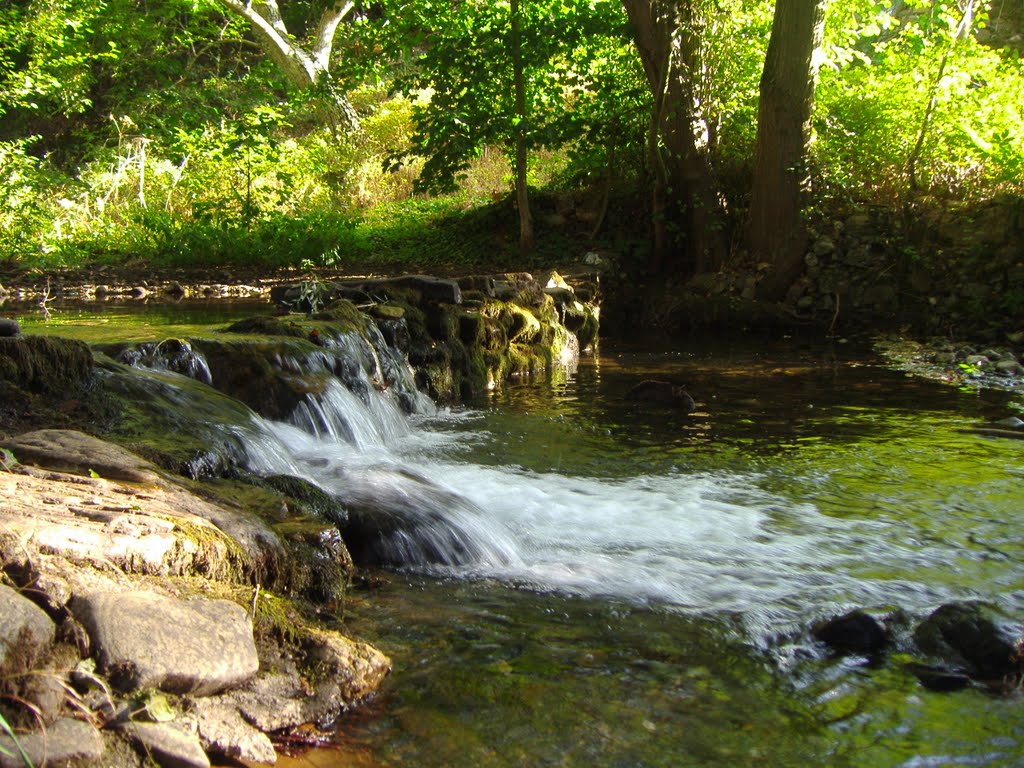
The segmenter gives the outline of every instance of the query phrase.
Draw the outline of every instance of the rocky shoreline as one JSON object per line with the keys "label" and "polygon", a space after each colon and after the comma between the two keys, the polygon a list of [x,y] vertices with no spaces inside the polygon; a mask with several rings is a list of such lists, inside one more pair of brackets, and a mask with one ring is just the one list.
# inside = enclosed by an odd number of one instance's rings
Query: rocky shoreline
{"label": "rocky shoreline", "polygon": [[337,608],[352,597],[361,577],[347,545],[373,562],[372,549],[358,537],[381,538],[374,509],[349,509],[300,477],[254,477],[241,468],[233,446],[211,437],[195,399],[160,415],[159,378],[138,377],[134,371],[172,371],[196,383],[205,402],[242,424],[253,415],[282,419],[335,380],[366,396],[374,386],[409,410],[424,391],[440,402],[502,384],[511,375],[546,375],[596,341],[598,308],[591,295],[582,296],[555,274],[542,283],[523,273],[475,278],[462,283],[419,277],[388,283],[306,281],[279,287],[279,316],[254,319],[207,338],[90,347],[67,339],[23,335],[13,320],[0,327],[0,714],[0,765],[207,766],[213,759],[273,764],[278,743],[292,742],[310,726],[328,728],[344,713],[373,695],[392,668],[387,656],[346,633]]}

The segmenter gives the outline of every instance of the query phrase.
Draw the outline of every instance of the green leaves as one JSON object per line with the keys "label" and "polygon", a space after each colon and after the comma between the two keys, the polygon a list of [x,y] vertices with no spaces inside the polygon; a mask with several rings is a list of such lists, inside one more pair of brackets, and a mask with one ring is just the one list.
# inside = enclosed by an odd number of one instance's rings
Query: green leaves
{"label": "green leaves", "polygon": [[0,471],[10,471],[18,462],[16,458],[12,452],[5,448],[0,448]]}
{"label": "green leaves", "polygon": [[[474,158],[488,145],[509,146],[521,132],[530,148],[561,146],[583,135],[586,122],[579,120],[580,111],[596,102],[585,97],[609,65],[608,49],[629,50],[621,4],[607,0],[531,0],[518,5],[518,25],[514,31],[510,3],[452,3],[430,0],[385,5],[389,34],[386,47],[394,55],[407,55],[406,66],[396,80],[396,87],[410,98],[421,97],[414,111],[415,130],[410,153],[425,159],[417,184],[421,190],[449,190]],[[523,65],[525,97],[522,113],[515,106],[512,57],[519,56]],[[391,156],[391,167],[398,166],[409,150]],[[407,47],[410,40],[418,41],[412,50]]]}

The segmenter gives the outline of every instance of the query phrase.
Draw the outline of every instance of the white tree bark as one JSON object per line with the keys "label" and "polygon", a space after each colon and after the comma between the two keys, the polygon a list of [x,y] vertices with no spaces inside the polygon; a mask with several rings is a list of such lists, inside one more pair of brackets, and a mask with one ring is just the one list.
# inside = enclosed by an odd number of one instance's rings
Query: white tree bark
{"label": "white tree bark", "polygon": [[[262,47],[295,87],[305,88],[320,84],[330,85],[331,79],[329,65],[337,28],[354,7],[353,0],[340,0],[325,9],[316,28],[311,47],[306,49],[288,32],[276,0],[217,0],[226,8],[247,20]],[[335,93],[334,98],[345,122],[352,131],[359,128],[358,116],[343,94]]]}

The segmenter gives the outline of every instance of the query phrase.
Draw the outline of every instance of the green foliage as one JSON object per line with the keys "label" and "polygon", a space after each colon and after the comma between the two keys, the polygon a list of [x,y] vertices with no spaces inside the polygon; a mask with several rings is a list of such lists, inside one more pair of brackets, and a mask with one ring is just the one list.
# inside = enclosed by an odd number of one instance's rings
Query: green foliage
{"label": "green foliage", "polygon": [[47,164],[30,153],[35,136],[0,143],[0,263],[23,263],[33,260],[41,248],[46,248],[44,234],[48,231],[57,212],[57,201],[61,199],[61,179]]}
{"label": "green foliage", "polygon": [[[412,101],[415,127],[410,146],[392,151],[393,167],[398,168],[411,155],[424,159],[416,187],[421,190],[452,191],[464,180],[472,162],[490,146],[511,151],[515,136],[523,132],[529,149],[561,146],[583,135],[587,122],[581,112],[594,101],[599,77],[606,81],[611,55],[629,48],[621,3],[605,0],[578,2],[555,0],[525,3],[520,7],[518,44],[514,38],[511,7],[508,3],[468,3],[454,5],[433,0],[419,0],[414,3],[386,5],[387,24],[377,44],[405,57],[407,64],[398,74],[395,86]],[[525,114],[519,114],[514,98],[513,57],[522,58],[526,95]]]}
{"label": "green foliage", "polygon": [[[532,0],[520,4],[527,91],[526,120],[517,114],[513,97],[510,3],[411,1],[358,7],[339,30],[331,71],[361,115],[362,132],[340,135],[325,121],[321,92],[291,93],[277,68],[255,44],[247,24],[212,0],[20,0],[0,6],[0,265],[22,268],[140,260],[157,266],[219,264],[268,268],[315,263],[324,253],[337,253],[336,265],[457,266],[518,258],[506,228],[515,211],[505,198],[513,180],[509,157],[512,139],[523,130],[530,148],[529,184],[535,192],[558,186],[630,192],[645,177],[645,139],[653,99],[617,0]],[[831,3],[814,124],[813,169],[820,198],[893,202],[906,193],[910,158],[921,189],[934,195],[979,199],[1024,188],[1024,67],[1018,54],[981,45],[975,33],[986,23],[985,3],[964,28],[959,6],[947,0],[893,4],[879,0],[841,0]],[[758,84],[772,19],[771,5],[755,0],[699,0],[687,31],[700,40],[701,71],[693,76],[718,182],[731,205],[742,210],[755,139]],[[322,2],[282,3],[288,28],[307,35],[318,20]],[[540,253],[580,247],[537,217]],[[629,254],[643,255],[633,218],[614,235]],[[444,198],[424,198],[422,190],[456,190]]]}
{"label": "green foliage", "polygon": [[24,768],[33,768],[33,762],[23,748],[16,734],[10,725],[0,712],[0,733],[4,734],[13,742],[14,750],[12,751],[0,746],[0,755],[12,758],[19,758]]}
{"label": "green foliage", "polygon": [[0,448],[0,471],[11,471],[14,466],[18,464],[18,462],[14,454],[8,449],[4,448]]}
{"label": "green foliage", "polygon": [[98,45],[92,32],[101,24],[107,4],[93,0],[29,0],[29,2],[0,4],[0,116],[11,113],[36,114],[48,117],[81,113],[91,106],[90,90],[94,80],[94,68],[103,61],[117,56],[117,48],[113,39]]}
{"label": "green foliage", "polygon": [[[934,193],[970,197],[989,196],[1003,190],[1021,190],[1024,179],[1024,67],[1017,55],[983,46],[969,30],[955,4],[936,3],[923,10],[912,7],[896,19],[885,5],[866,2],[834,5],[848,14],[843,18],[850,27],[840,31],[833,28],[818,93],[815,122],[817,137],[815,156],[824,192],[831,195],[869,196],[891,201],[900,196],[908,185],[908,163],[916,160],[916,174],[922,187]],[[983,8],[974,18],[975,25],[985,24]],[[851,15],[850,5],[860,10]]]}

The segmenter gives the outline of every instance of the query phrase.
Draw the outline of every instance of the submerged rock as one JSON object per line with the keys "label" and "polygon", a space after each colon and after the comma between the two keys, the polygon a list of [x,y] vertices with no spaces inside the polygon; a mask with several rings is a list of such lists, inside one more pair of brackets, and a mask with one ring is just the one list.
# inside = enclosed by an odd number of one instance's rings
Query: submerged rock
{"label": "submerged rock", "polygon": [[338,495],[348,508],[349,514],[341,529],[353,558],[358,565],[383,565],[387,566],[434,565],[450,566],[481,562],[500,564],[509,562],[512,553],[496,531],[482,529],[478,508],[466,499],[409,470],[381,466],[362,469],[356,472],[336,470],[340,478]]}
{"label": "submerged rock", "polygon": [[963,673],[945,666],[911,663],[907,667],[917,678],[921,685],[929,690],[940,692],[952,692],[966,689],[972,685],[971,678]]}
{"label": "submerged rock", "polygon": [[626,393],[625,399],[630,400],[674,407],[687,412],[693,411],[696,406],[694,400],[684,388],[664,381],[652,380],[645,380],[634,386]]}

